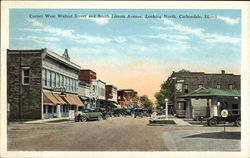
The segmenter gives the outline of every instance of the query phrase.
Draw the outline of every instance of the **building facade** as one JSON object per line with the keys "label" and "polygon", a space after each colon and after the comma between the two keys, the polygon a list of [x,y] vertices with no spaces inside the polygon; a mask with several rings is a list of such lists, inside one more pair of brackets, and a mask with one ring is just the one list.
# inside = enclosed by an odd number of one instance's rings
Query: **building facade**
{"label": "building facade", "polygon": [[117,87],[116,87],[112,85],[106,85],[105,89],[106,87],[106,100],[117,102]]}
{"label": "building facade", "polygon": [[[188,105],[186,99],[180,96],[199,90],[203,88],[213,88],[229,90],[234,90],[232,89],[240,90],[240,75],[235,75],[230,73],[226,73],[223,69],[220,73],[212,73],[196,72],[192,72],[184,70],[182,70],[178,72],[173,72],[171,76],[168,78],[166,82],[168,86],[169,90],[169,95],[168,97],[169,101],[168,103],[170,108],[169,111],[173,111],[177,116],[182,117],[190,117],[191,115],[192,114],[186,112],[191,111],[191,109],[187,110]],[[198,103],[196,102],[198,101],[192,100],[194,107],[196,106],[196,109],[205,109],[207,106],[208,102],[203,100],[199,100],[202,102]],[[198,107],[195,105],[199,105],[199,107]]]}
{"label": "building facade", "polygon": [[132,89],[121,89],[117,91],[118,97],[118,99],[117,100],[119,105],[123,108],[137,107],[138,105],[139,100],[137,94],[137,92]]}
{"label": "building facade", "polygon": [[62,56],[46,49],[34,50],[7,50],[7,58],[8,66],[7,70],[8,88],[8,102],[10,106],[10,118],[28,119],[39,119],[55,117],[66,117],[70,116],[73,117],[78,110],[82,108],[83,104],[78,97],[78,74],[80,70],[80,66],[70,61],[67,50],[66,49]]}

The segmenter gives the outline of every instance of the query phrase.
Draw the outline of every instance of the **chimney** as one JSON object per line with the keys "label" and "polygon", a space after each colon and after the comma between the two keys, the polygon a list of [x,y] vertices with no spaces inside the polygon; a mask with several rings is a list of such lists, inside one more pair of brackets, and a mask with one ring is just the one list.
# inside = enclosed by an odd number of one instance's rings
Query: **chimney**
{"label": "chimney", "polygon": [[225,70],[221,70],[221,73],[224,74],[225,74]]}

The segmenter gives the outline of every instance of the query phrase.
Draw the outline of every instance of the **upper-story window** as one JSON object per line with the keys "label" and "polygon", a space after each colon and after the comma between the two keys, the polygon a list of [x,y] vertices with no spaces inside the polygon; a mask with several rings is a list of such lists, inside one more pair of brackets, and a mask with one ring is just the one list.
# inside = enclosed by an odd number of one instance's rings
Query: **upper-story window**
{"label": "upper-story window", "polygon": [[59,74],[56,73],[56,87],[60,87],[60,85]]}
{"label": "upper-story window", "polygon": [[188,93],[188,84],[184,84],[184,89],[185,93]]}
{"label": "upper-story window", "polygon": [[218,83],[216,86],[217,89],[220,89],[221,87],[220,83],[219,85]]}
{"label": "upper-story window", "polygon": [[55,72],[52,72],[51,74],[52,86],[55,87],[56,87],[56,76]]}
{"label": "upper-story window", "polygon": [[28,67],[23,67],[22,70],[22,84],[25,85],[29,85],[30,83],[30,68]]}
{"label": "upper-story window", "polygon": [[51,86],[51,73],[48,69],[47,72],[47,86]]}
{"label": "upper-story window", "polygon": [[45,76],[44,81],[44,85],[47,86],[47,70],[45,68],[45,71],[44,78]]}
{"label": "upper-story window", "polygon": [[64,85],[64,76],[62,75],[60,75],[61,82],[60,86],[63,87]]}
{"label": "upper-story window", "polygon": [[233,85],[231,84],[229,84],[228,87],[228,89],[232,90],[233,89]]}
{"label": "upper-story window", "polygon": [[42,69],[42,81],[44,86],[46,84],[45,80],[46,76],[45,69]]}

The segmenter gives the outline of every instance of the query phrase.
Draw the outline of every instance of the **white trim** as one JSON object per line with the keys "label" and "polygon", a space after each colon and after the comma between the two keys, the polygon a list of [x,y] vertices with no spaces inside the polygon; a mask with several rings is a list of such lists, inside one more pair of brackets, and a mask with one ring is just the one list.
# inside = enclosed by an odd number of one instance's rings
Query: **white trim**
{"label": "white trim", "polygon": [[[30,72],[30,67],[22,67],[22,85],[29,85],[30,83],[30,77],[31,79],[30,74],[31,70]],[[29,76],[24,76],[24,70],[29,70]],[[24,83],[24,77],[29,77],[29,83]]]}

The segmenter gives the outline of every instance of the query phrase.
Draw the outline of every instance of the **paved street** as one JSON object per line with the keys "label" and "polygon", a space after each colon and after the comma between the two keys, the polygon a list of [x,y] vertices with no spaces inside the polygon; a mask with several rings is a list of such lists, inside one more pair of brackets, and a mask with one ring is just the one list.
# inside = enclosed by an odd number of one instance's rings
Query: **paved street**
{"label": "paved street", "polygon": [[[54,151],[157,151],[180,150],[190,150],[197,151],[202,150],[204,151],[209,150],[214,151],[218,150],[225,151],[231,151],[239,150],[240,138],[240,128],[236,127],[227,127],[227,131],[235,131],[229,135],[229,133],[223,138],[220,133],[212,134],[211,133],[224,131],[222,127],[200,127],[188,126],[184,127],[170,126],[147,126],[149,118],[140,118],[124,117],[122,118],[112,118],[108,120],[99,121],[81,122],[46,123],[40,124],[19,124],[11,123],[8,129],[8,150]],[[211,140],[218,145],[224,144],[222,148],[215,148],[211,144],[209,148],[205,145],[199,145],[204,142],[207,143]],[[208,133],[203,136],[202,133]]]}

